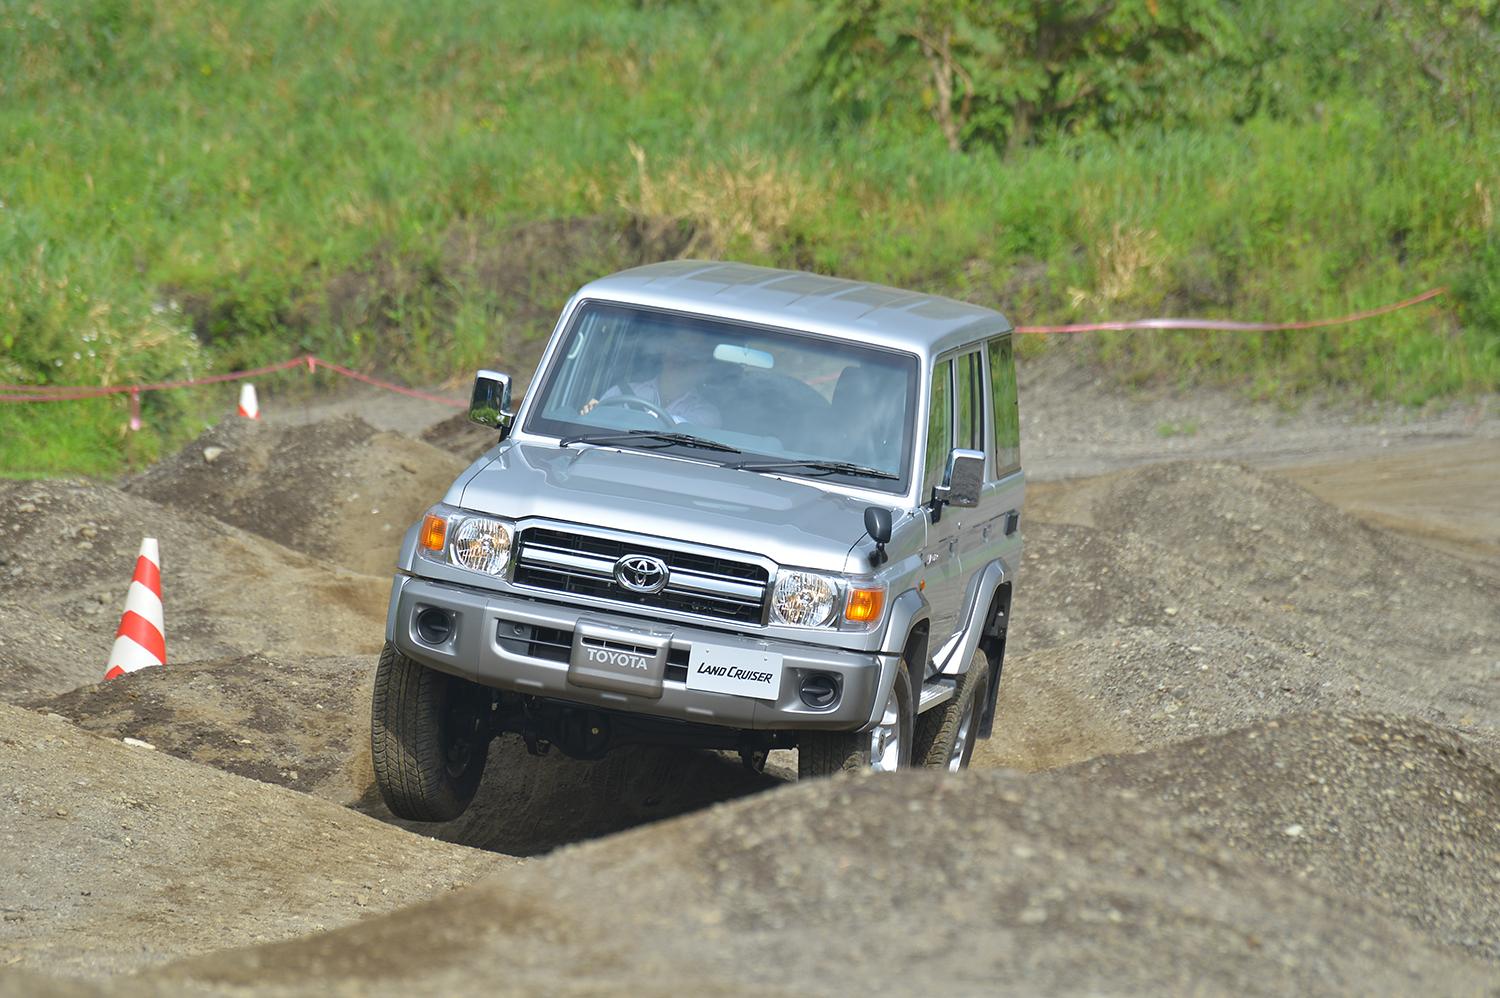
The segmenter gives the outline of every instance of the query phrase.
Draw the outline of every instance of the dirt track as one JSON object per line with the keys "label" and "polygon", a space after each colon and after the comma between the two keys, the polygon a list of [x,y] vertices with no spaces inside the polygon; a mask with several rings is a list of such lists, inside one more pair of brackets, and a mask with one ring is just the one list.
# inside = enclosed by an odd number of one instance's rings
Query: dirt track
{"label": "dirt track", "polygon": [[[367,740],[369,686],[396,537],[484,443],[436,407],[401,409],[410,436],[347,415],[370,407],[360,396],[300,406],[296,417],[259,425],[230,421],[132,482],[0,482],[0,702],[0,831],[12,861],[0,867],[0,993],[31,994],[46,983],[150,994],[190,984],[210,992],[669,991],[830,993],[938,978],[960,992],[1474,992],[1500,984],[1500,457],[1491,402],[1436,414],[1279,414],[1225,400],[1128,399],[1044,364],[1029,373],[1027,552],[1001,697],[1001,724],[968,773],[789,787],[789,754],[757,778],[720,754],[637,750],[594,764],[528,757],[518,745],[496,742],[476,808],[451,825],[402,829],[371,792]],[[161,537],[170,666],[96,686],[140,536]],[[1162,434],[1195,412],[1195,432]]]}

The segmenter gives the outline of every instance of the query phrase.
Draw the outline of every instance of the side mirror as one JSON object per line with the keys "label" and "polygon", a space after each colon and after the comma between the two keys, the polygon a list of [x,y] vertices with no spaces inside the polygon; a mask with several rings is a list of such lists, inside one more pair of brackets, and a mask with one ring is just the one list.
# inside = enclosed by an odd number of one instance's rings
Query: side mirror
{"label": "side mirror", "polygon": [[864,515],[865,530],[876,544],[876,550],[871,556],[872,565],[877,567],[887,560],[885,546],[892,538],[892,515],[889,509],[877,506],[866,507]]}
{"label": "side mirror", "polygon": [[942,484],[934,488],[933,501],[934,523],[939,518],[941,505],[948,504],[965,508],[978,506],[984,472],[985,456],[982,451],[954,447],[950,452]]}
{"label": "side mirror", "polygon": [[476,424],[497,429],[504,435],[509,428],[514,415],[510,410],[512,387],[511,377],[507,374],[486,370],[477,371],[468,411],[469,419]]}

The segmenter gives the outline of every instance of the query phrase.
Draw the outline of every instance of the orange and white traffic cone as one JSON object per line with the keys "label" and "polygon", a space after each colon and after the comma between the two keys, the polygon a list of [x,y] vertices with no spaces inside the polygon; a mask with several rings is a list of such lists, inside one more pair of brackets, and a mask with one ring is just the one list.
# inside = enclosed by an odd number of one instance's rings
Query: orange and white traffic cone
{"label": "orange and white traffic cone", "polygon": [[242,385],[239,398],[238,413],[241,417],[259,420],[260,414],[256,390],[253,383],[248,382]]}
{"label": "orange and white traffic cone", "polygon": [[142,542],[127,596],[125,607],[109,660],[109,666],[104,678],[108,680],[145,667],[165,665],[164,623],[158,542],[155,538],[145,538]]}

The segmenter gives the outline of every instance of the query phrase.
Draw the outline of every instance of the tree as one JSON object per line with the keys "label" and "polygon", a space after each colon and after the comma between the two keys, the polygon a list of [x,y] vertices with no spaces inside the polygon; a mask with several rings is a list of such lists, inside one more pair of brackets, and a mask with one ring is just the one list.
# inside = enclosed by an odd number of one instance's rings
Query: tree
{"label": "tree", "polygon": [[1112,129],[1144,119],[1174,116],[1174,104],[1191,102],[1191,91],[1234,45],[1235,29],[1214,0],[864,0],[841,0],[829,8],[829,24],[815,76],[837,105],[857,115],[874,114],[885,101],[924,104],[954,152],[978,144],[1012,148],[1031,141],[1042,130]]}

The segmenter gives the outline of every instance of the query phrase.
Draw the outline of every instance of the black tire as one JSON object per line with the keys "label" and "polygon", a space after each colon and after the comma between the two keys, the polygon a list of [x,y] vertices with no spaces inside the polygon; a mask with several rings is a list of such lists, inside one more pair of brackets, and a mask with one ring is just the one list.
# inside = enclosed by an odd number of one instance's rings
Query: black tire
{"label": "black tire", "polygon": [[[800,734],[798,742],[798,779],[808,779],[829,776],[839,772],[868,770],[872,767],[871,754],[872,732],[833,732],[811,731]],[[900,737],[897,769],[911,766],[912,738],[915,700],[908,667],[903,660],[900,665],[892,688],[896,696]]]}
{"label": "black tire", "polygon": [[373,767],[376,783],[389,809],[400,818],[428,822],[452,820],[464,812],[476,793],[485,764],[490,739],[487,712],[490,696],[484,687],[428,668],[408,658],[388,642],[382,650],[375,678],[371,727]]}
{"label": "black tire", "polygon": [[[954,696],[944,703],[917,716],[913,744],[913,757],[919,765],[929,768],[950,769],[955,761],[959,770],[968,768],[977,741],[989,674],[989,658],[982,649],[976,649],[967,672],[958,677]],[[958,759],[953,758],[961,730],[966,736]],[[968,716],[967,730],[964,726],[966,712]]]}

